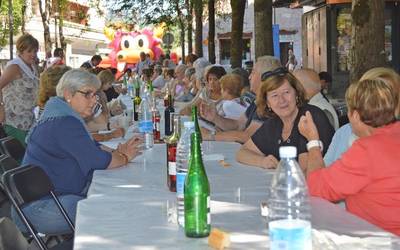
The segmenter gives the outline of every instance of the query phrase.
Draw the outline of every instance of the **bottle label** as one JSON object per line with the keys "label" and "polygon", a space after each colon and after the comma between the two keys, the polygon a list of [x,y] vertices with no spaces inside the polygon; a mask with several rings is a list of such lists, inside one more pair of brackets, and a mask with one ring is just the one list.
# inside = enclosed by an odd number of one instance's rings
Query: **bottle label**
{"label": "bottle label", "polygon": [[139,124],[139,132],[144,133],[148,132],[152,132],[153,130],[153,125],[151,120],[147,120],[143,121],[140,121]]}
{"label": "bottle label", "polygon": [[211,220],[210,207],[210,196],[207,196],[207,224],[209,225],[211,224]]}
{"label": "bottle label", "polygon": [[183,198],[184,196],[184,188],[185,180],[187,173],[185,172],[178,172],[176,175],[176,179],[177,193],[177,197],[179,198]]}
{"label": "bottle label", "polygon": [[176,162],[168,162],[168,174],[171,175],[176,175]]}
{"label": "bottle label", "polygon": [[269,225],[270,249],[273,250],[282,250],[291,249],[296,250],[311,249],[312,245],[311,234],[311,222],[297,219],[284,219],[270,222]]}

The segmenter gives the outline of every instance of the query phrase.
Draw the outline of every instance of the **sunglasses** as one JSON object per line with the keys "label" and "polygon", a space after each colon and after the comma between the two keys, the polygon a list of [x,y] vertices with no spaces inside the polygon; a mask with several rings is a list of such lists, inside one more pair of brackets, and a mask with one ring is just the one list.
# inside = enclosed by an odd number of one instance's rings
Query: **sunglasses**
{"label": "sunglasses", "polygon": [[264,72],[261,76],[261,80],[264,81],[270,77],[273,76],[283,76],[287,74],[288,73],[289,73],[287,69],[283,67],[280,67],[272,71],[270,71]]}
{"label": "sunglasses", "polygon": [[84,92],[86,91],[77,90],[76,92],[80,93],[80,94],[84,95],[84,97],[88,99],[93,99],[91,98],[96,97],[96,100],[98,100],[98,96],[96,92],[88,91]]}

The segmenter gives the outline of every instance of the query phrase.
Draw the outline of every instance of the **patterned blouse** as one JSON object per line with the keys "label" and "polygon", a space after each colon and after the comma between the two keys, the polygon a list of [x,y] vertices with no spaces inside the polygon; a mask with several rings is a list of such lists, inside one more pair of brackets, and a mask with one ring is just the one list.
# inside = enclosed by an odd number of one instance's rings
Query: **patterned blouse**
{"label": "patterned blouse", "polygon": [[22,70],[20,70],[22,77],[18,79],[11,81],[8,85],[3,88],[3,99],[5,110],[5,124],[9,125],[22,130],[28,131],[33,124],[34,120],[34,115],[33,110],[36,105],[37,101],[38,92],[39,86],[39,80],[33,80]]}

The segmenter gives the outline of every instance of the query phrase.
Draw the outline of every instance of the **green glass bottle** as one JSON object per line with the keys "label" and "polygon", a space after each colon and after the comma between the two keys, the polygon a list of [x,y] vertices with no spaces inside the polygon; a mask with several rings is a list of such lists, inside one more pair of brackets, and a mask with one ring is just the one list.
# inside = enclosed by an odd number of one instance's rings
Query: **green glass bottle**
{"label": "green glass bottle", "polygon": [[199,134],[200,136],[200,142],[202,142],[202,136],[198,120],[198,110],[196,105],[194,105],[192,106],[191,115],[191,120],[194,122],[195,126],[195,132]]}
{"label": "green glass bottle", "polygon": [[210,225],[210,187],[203,163],[200,142],[200,135],[196,132],[191,135],[191,149],[188,174],[185,181],[184,190],[185,231],[186,237],[196,237],[194,238],[206,237],[209,235],[211,226]]}

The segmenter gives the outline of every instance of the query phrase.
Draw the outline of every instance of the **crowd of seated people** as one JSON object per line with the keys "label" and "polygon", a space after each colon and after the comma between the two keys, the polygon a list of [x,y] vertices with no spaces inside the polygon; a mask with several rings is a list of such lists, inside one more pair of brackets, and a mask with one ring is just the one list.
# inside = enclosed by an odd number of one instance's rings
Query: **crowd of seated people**
{"label": "crowd of seated people", "polygon": [[[45,71],[39,75],[34,58],[38,49],[37,40],[29,35],[23,35],[17,42],[18,57],[9,63],[0,79],[1,98],[0,107],[0,119],[4,119],[6,133],[26,144],[26,153],[22,164],[38,165],[48,174],[69,216],[74,220],[77,202],[85,197],[94,169],[109,169],[126,165],[141,152],[142,139],[134,137],[121,144],[114,151],[98,142],[124,136],[123,124],[119,122],[124,108],[116,98],[121,94],[126,94],[126,90],[116,83],[124,78],[131,82],[140,77],[143,82],[152,81],[159,98],[170,92],[176,101],[187,103],[179,112],[183,115],[190,115],[192,105],[198,105],[201,118],[215,124],[215,131],[202,128],[203,140],[234,141],[242,144],[236,155],[237,161],[249,166],[272,169],[278,167],[280,146],[296,146],[299,163],[305,174],[311,195],[318,196],[333,202],[345,201],[348,211],[386,230],[400,235],[400,216],[396,214],[400,204],[400,172],[397,168],[399,157],[397,153],[400,143],[400,77],[394,70],[386,68],[374,68],[365,73],[358,82],[350,84],[346,94],[349,123],[339,128],[339,118],[326,96],[327,86],[319,78],[332,82],[325,73],[319,75],[311,69],[300,69],[290,72],[273,56],[258,57],[249,76],[241,67],[232,70],[193,55],[187,56],[183,64],[176,65],[169,59],[154,62],[144,56],[136,68],[126,69],[118,79],[114,70],[98,68],[102,57],[94,56],[79,69],[71,69],[64,63],[48,64]],[[24,208],[30,220],[43,234],[58,234],[68,232],[68,226],[50,199],[33,202]],[[12,216],[21,230],[26,231],[14,210]],[[39,105],[40,111],[35,122],[32,110],[35,105]],[[108,134],[98,133],[102,130],[111,130]],[[14,112],[21,109],[21,115]]]}

